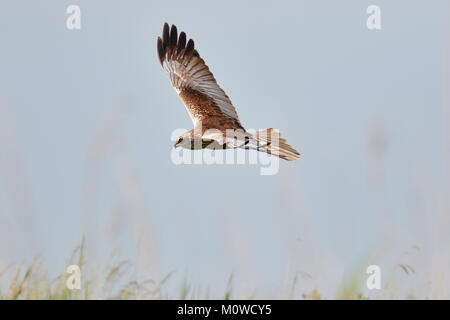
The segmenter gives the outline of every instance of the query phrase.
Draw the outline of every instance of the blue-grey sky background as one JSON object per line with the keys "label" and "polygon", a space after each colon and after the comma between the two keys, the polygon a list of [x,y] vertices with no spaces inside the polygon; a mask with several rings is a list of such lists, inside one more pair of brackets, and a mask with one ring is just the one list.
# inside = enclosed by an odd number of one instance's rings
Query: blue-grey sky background
{"label": "blue-grey sky background", "polygon": [[[27,261],[40,252],[51,275],[63,270],[70,253],[85,233],[92,260],[101,265],[116,247],[125,260],[144,255],[143,270],[158,279],[174,269],[173,288],[186,276],[196,285],[222,292],[232,271],[240,291],[258,289],[261,295],[274,293],[299,270],[312,275],[307,285],[334,288],[342,273],[363,263],[376,251],[382,265],[401,263],[401,253],[412,245],[420,246],[423,261],[430,262],[437,248],[449,249],[438,235],[439,225],[443,227],[448,189],[448,106],[447,102],[448,8],[446,1],[255,1],[2,1],[0,15],[0,264]],[[159,63],[156,53],[156,41],[166,20],[195,40],[197,49],[235,105],[244,127],[259,129],[277,127],[304,158],[294,163],[281,162],[278,175],[261,176],[256,165],[173,165],[170,156],[173,144],[169,137],[175,128],[192,128],[191,121]],[[381,7],[382,30],[372,32],[366,28],[366,8],[373,3]],[[81,30],[70,31],[66,27],[66,7],[72,3],[81,7]],[[372,139],[386,146],[380,153],[373,148]]]}

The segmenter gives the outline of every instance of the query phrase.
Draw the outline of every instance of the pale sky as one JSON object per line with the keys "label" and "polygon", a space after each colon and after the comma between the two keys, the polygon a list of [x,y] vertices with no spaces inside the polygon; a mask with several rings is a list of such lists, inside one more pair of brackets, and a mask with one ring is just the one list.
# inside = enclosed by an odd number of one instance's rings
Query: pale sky
{"label": "pale sky", "polygon": [[[266,3],[247,1],[55,1],[6,1],[0,12],[0,231],[0,263],[23,262],[40,252],[51,274],[59,273],[84,232],[93,255],[103,262],[116,247],[124,258],[134,259],[140,237],[143,259],[152,266],[150,274],[160,278],[172,270],[177,270],[171,284],[175,289],[185,276],[197,284],[223,293],[230,273],[234,271],[239,290],[259,289],[263,297],[275,292],[299,270],[313,274],[313,282],[331,290],[343,272],[364,264],[374,251],[385,258],[380,264],[398,263],[399,254],[414,244],[421,246],[425,261],[435,248],[435,232],[442,210],[449,164],[446,155],[446,75],[448,48],[448,4],[444,1],[274,1]],[[295,163],[281,162],[278,175],[261,176],[257,165],[173,165],[170,156],[173,144],[170,138],[174,129],[193,127],[189,117],[159,63],[156,52],[156,41],[166,20],[195,40],[196,48],[234,104],[245,128],[278,128],[303,157]],[[366,8],[373,3],[381,8],[382,30],[371,31],[366,28]],[[66,29],[66,7],[73,3],[81,7],[81,30]],[[385,149],[375,154],[368,140],[373,139],[385,144]]]}

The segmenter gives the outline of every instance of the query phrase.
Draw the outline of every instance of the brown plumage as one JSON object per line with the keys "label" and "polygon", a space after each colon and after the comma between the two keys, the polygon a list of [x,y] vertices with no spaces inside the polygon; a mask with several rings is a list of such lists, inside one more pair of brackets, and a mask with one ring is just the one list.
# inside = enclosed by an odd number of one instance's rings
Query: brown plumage
{"label": "brown plumage", "polygon": [[[300,154],[287,144],[285,139],[281,139],[281,134],[272,129],[261,131],[254,135],[247,133],[241,124],[236,111],[230,99],[219,86],[210,70],[195,48],[193,39],[187,40],[186,34],[182,32],[178,35],[178,31],[175,25],[170,28],[165,22],[162,35],[157,40],[157,50],[160,63],[168,74],[170,81],[182,100],[194,124],[194,128],[180,138],[178,144],[184,146],[191,146],[191,143],[182,144],[182,140],[201,140],[200,146],[205,146],[205,141],[213,141],[225,148],[238,148],[253,149],[275,155],[287,160],[296,160],[300,158]],[[225,136],[227,129],[243,131],[244,135],[237,135],[233,138]],[[217,129],[215,133],[209,133],[210,129]],[[217,131],[222,132],[220,136]]]}

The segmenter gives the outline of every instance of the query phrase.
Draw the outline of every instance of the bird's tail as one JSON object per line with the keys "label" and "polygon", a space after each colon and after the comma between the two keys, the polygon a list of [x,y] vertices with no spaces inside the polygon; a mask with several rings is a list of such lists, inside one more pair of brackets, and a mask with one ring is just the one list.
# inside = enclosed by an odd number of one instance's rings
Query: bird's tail
{"label": "bird's tail", "polygon": [[300,153],[298,152],[288,144],[287,145],[286,139],[281,138],[281,133],[274,129],[271,128],[256,132],[252,137],[257,140],[257,145],[253,149],[270,154],[275,155],[281,158],[289,161],[298,160],[300,159]]}

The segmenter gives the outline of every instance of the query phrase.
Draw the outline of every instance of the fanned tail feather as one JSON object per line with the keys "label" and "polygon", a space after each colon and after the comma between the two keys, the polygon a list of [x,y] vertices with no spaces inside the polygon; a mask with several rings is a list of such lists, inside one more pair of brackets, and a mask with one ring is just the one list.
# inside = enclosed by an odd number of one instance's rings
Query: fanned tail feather
{"label": "fanned tail feather", "polygon": [[270,128],[268,129],[256,132],[253,136],[258,141],[258,145],[255,149],[259,151],[274,155],[289,161],[300,160],[300,153],[287,143],[285,138],[281,138],[281,133],[274,129]]}

